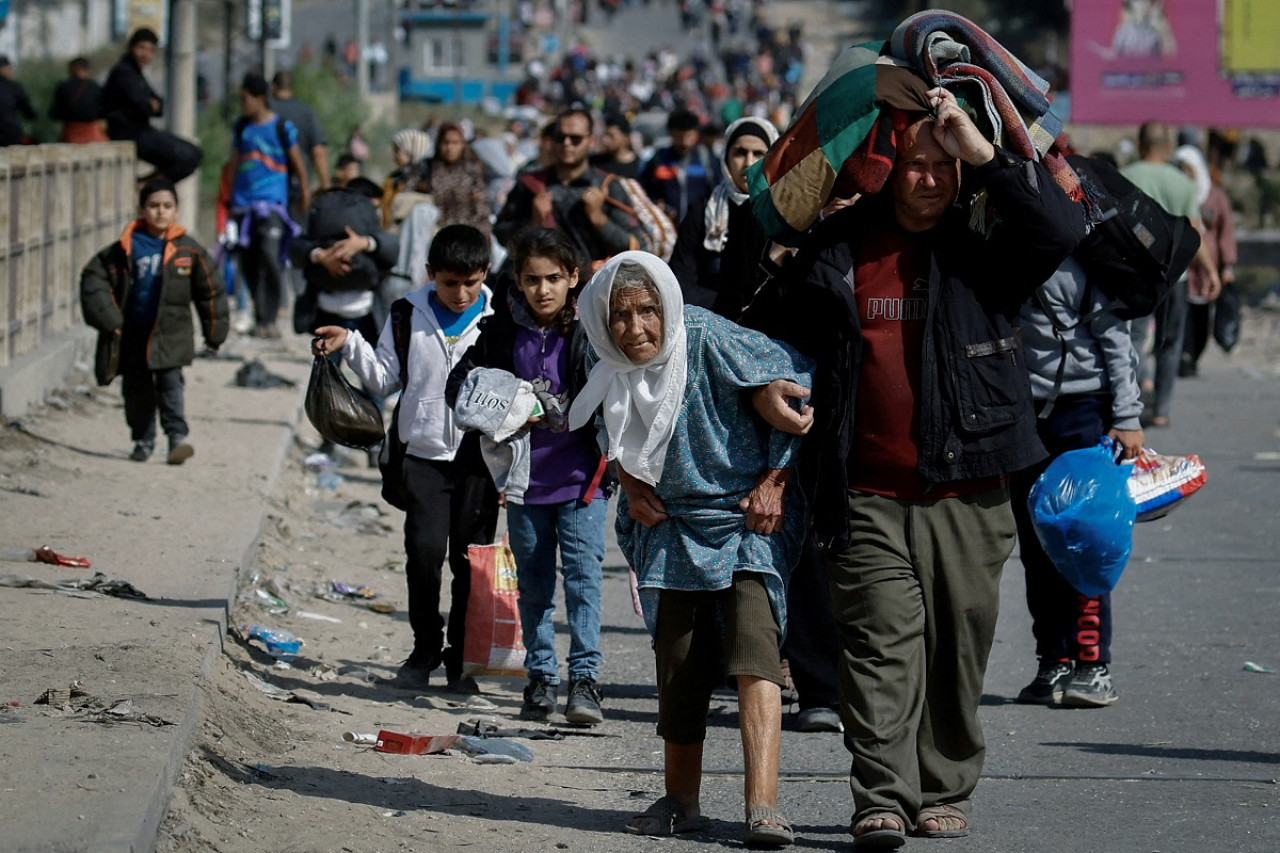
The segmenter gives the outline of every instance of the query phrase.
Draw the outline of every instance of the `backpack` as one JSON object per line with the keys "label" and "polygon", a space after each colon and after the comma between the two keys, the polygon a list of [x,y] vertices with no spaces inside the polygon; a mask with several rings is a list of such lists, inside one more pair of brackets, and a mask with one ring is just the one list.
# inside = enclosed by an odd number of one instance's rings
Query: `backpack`
{"label": "backpack", "polygon": [[1104,160],[1070,154],[1066,159],[1079,178],[1088,195],[1101,211],[1101,217],[1073,253],[1081,262],[1091,285],[1099,288],[1111,301],[1107,308],[1124,321],[1147,316],[1163,301],[1188,268],[1200,245],[1199,233],[1187,217],[1172,215]]}
{"label": "backpack", "polygon": [[403,473],[403,465],[407,445],[399,438],[398,423],[400,405],[407,382],[407,364],[413,307],[405,298],[396,300],[391,306],[388,322],[392,324],[394,346],[400,369],[401,397],[394,408],[390,425],[379,452],[378,464],[383,483],[380,494],[387,503],[398,509],[404,510],[408,509],[408,492]]}
{"label": "backpack", "polygon": [[[609,173],[602,181],[601,188],[606,194],[606,201],[623,210],[635,218],[641,227],[643,238],[639,248],[657,256],[666,261],[670,260],[677,238],[676,226],[664,210],[653,202],[637,180]],[[615,181],[622,187],[628,199],[627,205],[608,195],[608,186]]]}
{"label": "backpack", "polygon": [[[291,147],[288,136],[288,120],[279,114],[275,114],[275,127],[278,141],[282,149],[287,173],[292,175],[293,167],[289,157],[289,152]],[[241,116],[233,125],[233,148],[239,152],[244,131],[248,124],[248,119]]]}

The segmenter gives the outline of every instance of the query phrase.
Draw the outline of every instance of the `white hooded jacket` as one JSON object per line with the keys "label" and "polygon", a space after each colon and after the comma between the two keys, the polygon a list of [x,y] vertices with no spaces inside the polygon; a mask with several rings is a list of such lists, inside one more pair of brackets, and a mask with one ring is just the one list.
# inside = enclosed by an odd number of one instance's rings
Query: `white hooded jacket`
{"label": "white hooded jacket", "polygon": [[[400,439],[407,443],[407,454],[421,458],[442,461],[453,460],[464,434],[455,422],[454,412],[444,400],[447,377],[478,337],[479,320],[492,314],[493,294],[487,286],[482,286],[483,310],[452,346],[447,342],[428,300],[435,287],[430,283],[404,297],[413,305],[407,364],[407,386],[402,392],[398,424]],[[384,324],[375,349],[356,331],[349,332],[342,351],[343,357],[371,392],[384,396],[400,390],[400,365],[395,349],[392,322]]]}

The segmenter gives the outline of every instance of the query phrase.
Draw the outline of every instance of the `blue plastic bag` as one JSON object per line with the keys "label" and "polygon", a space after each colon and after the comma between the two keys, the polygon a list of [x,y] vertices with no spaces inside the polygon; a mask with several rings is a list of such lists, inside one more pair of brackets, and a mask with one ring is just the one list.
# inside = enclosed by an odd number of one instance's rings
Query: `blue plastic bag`
{"label": "blue plastic bag", "polygon": [[1055,459],[1032,487],[1029,504],[1032,520],[1042,546],[1062,576],[1079,592],[1092,597],[1108,593],[1115,587],[1130,555],[1136,506],[1128,488],[1130,467],[1117,465],[1113,441],[1105,436],[1097,446],[1064,453]]}

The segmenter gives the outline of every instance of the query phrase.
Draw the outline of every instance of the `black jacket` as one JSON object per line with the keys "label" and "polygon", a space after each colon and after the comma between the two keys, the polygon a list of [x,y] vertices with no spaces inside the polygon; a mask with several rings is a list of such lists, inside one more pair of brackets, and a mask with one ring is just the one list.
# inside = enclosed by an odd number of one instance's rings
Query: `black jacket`
{"label": "black jacket", "polygon": [[723,250],[718,253],[704,247],[706,233],[705,214],[707,200],[690,209],[681,226],[669,266],[680,284],[686,304],[705,308],[737,323],[766,276],[760,262],[770,241],[751,211],[749,203],[732,206],[729,215],[728,236]]}
{"label": "black jacket", "polygon": [[18,119],[19,115],[31,120],[35,119],[36,115],[24,87],[16,81],[0,77],[0,146],[5,146],[21,144],[24,140],[24,135]]}
{"label": "black jacket", "polygon": [[55,90],[53,99],[49,112],[49,118],[63,122],[92,122],[102,118],[102,87],[92,80],[73,77],[59,83]]}
{"label": "black jacket", "polygon": [[[383,277],[397,262],[399,251],[398,237],[381,230],[379,211],[365,194],[343,188],[333,188],[317,194],[309,209],[304,235],[290,241],[290,257],[295,267],[301,268],[309,289],[319,292],[331,292],[375,289]],[[310,252],[316,248],[327,248],[346,237],[347,226],[359,235],[373,237],[377,244],[373,253],[361,253],[351,258],[351,270],[346,276],[334,279],[322,265],[310,262]]]}
{"label": "black jacket", "polygon": [[[140,67],[131,55],[126,54],[111,69],[102,94],[102,111],[108,123],[108,136],[114,140],[133,140],[150,127],[150,118],[163,115],[163,101],[147,82]],[[161,108],[153,110],[152,99],[159,103]]]}
{"label": "black jacket", "polygon": [[[203,336],[208,346],[217,347],[225,341],[228,331],[228,299],[222,280],[208,254],[180,225],[170,225],[164,245],[158,312],[147,342],[147,362],[152,371],[188,365],[194,357],[192,307],[198,315]],[[100,251],[82,270],[80,282],[81,307],[85,322],[100,332],[95,361],[95,374],[100,384],[108,384],[116,373],[120,331],[124,325],[123,309],[133,284],[132,234],[141,224],[136,220],[125,227],[121,239]]]}
{"label": "black jacket", "polygon": [[[1040,165],[1000,150],[992,163],[965,171],[963,186],[985,186],[998,219],[987,239],[968,228],[970,191],[929,234],[931,257],[919,408],[919,474],[928,482],[941,483],[1002,475],[1028,467],[1046,456],[1037,436],[1028,377],[1015,324],[1021,306],[1072,250],[1084,234],[1083,214]],[[818,362],[812,396],[816,420],[806,439],[799,466],[800,484],[815,510],[814,527],[820,545],[847,545],[847,461],[854,436],[854,411],[863,350],[853,282],[857,235],[893,215],[887,198],[872,197],[826,219],[813,230],[767,300],[756,299],[748,324],[792,345]]]}

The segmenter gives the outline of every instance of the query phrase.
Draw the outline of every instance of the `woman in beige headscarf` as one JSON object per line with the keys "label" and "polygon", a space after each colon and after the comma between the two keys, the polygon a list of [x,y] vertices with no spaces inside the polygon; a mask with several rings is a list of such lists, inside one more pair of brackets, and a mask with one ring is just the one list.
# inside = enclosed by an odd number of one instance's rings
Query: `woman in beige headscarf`
{"label": "woman in beige headscarf", "polygon": [[403,205],[395,205],[395,198],[403,192],[426,193],[426,178],[427,162],[431,152],[431,138],[423,131],[405,128],[392,136],[393,158],[397,166],[384,181],[381,203],[383,228],[390,228],[404,218]]}

